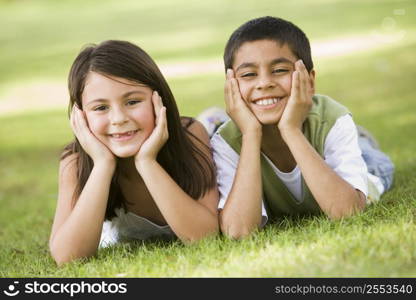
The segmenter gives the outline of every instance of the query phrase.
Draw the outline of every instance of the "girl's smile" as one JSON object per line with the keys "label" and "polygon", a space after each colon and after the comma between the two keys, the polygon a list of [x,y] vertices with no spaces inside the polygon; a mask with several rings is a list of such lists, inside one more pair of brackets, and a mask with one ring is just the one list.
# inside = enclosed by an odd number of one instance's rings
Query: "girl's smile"
{"label": "girl's smile", "polygon": [[119,78],[94,72],[90,72],[86,80],[86,84],[82,96],[82,103],[89,127],[93,134],[117,156],[122,158],[134,156],[139,150],[144,141],[149,137],[153,130],[155,125],[155,120],[151,98],[153,90],[149,87],[123,78]]}

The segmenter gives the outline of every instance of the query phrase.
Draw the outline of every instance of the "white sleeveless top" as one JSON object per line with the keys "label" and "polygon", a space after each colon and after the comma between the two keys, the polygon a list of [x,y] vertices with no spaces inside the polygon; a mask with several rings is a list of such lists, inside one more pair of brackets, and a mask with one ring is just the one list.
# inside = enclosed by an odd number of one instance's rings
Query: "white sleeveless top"
{"label": "white sleeveless top", "polygon": [[99,247],[107,247],[115,244],[119,242],[135,240],[144,240],[150,238],[154,238],[171,239],[175,237],[174,233],[168,225],[160,226],[143,217],[137,215],[131,212],[127,212],[127,214],[123,208],[119,208],[115,210],[116,216],[111,221],[107,220],[103,224]]}

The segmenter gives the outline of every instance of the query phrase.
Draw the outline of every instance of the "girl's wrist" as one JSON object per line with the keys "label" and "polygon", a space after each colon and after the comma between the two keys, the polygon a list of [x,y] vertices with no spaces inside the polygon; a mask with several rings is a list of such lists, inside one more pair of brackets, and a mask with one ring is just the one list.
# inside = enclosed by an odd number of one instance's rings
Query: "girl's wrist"
{"label": "girl's wrist", "polygon": [[94,161],[94,168],[98,168],[106,170],[113,171],[113,173],[116,167],[116,160],[114,159],[102,159]]}
{"label": "girl's wrist", "polygon": [[137,159],[135,162],[135,164],[137,171],[141,174],[147,170],[148,168],[153,166],[158,163],[156,159],[154,158],[140,158],[142,159]]}

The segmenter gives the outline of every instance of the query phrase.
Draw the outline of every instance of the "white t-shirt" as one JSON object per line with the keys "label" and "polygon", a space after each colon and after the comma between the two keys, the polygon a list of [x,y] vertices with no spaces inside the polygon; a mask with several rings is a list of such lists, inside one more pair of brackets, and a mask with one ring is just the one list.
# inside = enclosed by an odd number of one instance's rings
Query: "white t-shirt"
{"label": "white t-shirt", "polygon": [[125,212],[123,208],[118,208],[115,210],[116,216],[110,221],[108,220],[104,221],[100,241],[99,247],[104,248],[123,241],[140,240],[145,240],[149,238],[160,238],[168,240],[174,238],[175,236],[169,225],[160,226],[145,218],[137,215],[131,212]]}
{"label": "white t-shirt", "polygon": [[[324,160],[338,175],[354,187],[368,196],[368,191],[367,178],[374,182],[381,195],[384,190],[383,186],[379,178],[368,173],[367,167],[361,155],[361,151],[358,144],[358,137],[356,127],[351,116],[348,114],[338,118],[334,125],[329,131],[324,144]],[[211,145],[213,149],[213,155],[217,170],[217,179],[220,196],[218,208],[222,209],[224,206],[233,183],[239,160],[239,156],[223,138],[217,131],[211,139]],[[297,201],[302,202],[302,194],[301,173],[298,165],[289,173],[281,172],[262,152],[262,154],[271,165],[275,173],[285,185]],[[261,227],[265,225],[268,219],[263,200],[262,209],[262,222]]]}

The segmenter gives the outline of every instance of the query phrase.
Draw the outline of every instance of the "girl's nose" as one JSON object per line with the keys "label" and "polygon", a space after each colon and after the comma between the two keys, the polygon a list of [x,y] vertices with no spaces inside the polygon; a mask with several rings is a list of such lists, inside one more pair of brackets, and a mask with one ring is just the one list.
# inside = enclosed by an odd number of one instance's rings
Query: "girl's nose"
{"label": "girl's nose", "polygon": [[110,121],[112,125],[121,125],[127,122],[128,120],[128,118],[124,111],[121,109],[116,108],[112,110],[110,114]]}

